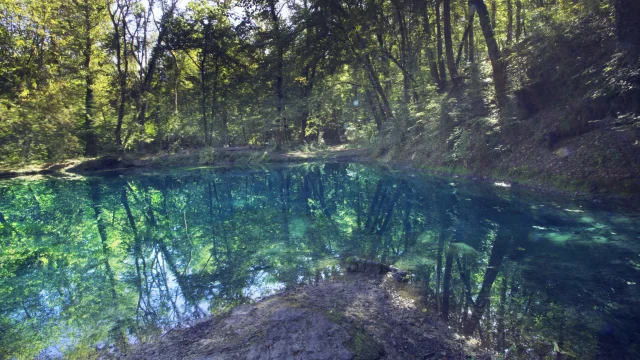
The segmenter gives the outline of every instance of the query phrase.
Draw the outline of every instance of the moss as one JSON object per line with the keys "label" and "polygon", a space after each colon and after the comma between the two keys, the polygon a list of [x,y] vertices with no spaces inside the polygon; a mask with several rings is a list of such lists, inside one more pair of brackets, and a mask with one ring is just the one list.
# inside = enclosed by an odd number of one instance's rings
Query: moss
{"label": "moss", "polygon": [[353,360],[368,360],[381,359],[385,354],[384,346],[378,342],[371,336],[361,329],[353,329],[350,333],[351,339],[344,345],[355,354]]}

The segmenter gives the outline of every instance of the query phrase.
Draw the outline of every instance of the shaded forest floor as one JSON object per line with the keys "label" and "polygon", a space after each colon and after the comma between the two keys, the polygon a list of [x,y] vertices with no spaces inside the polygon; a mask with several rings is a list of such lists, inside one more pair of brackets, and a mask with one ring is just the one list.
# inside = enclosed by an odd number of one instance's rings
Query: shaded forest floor
{"label": "shaded forest floor", "polygon": [[[109,156],[77,159],[32,165],[17,169],[0,167],[0,179],[40,176],[87,176],[109,171],[141,172],[196,168],[209,166],[279,164],[321,161],[355,161],[388,166],[393,169],[412,171],[426,170],[441,176],[461,176],[471,180],[491,183],[502,181],[538,193],[554,195],[577,196],[588,198],[609,198],[638,200],[640,189],[634,185],[640,175],[635,175],[640,169],[631,167],[612,173],[609,168],[595,168],[589,166],[589,161],[600,148],[579,143],[591,140],[586,137],[573,140],[578,151],[570,156],[563,156],[556,160],[557,152],[551,152],[532,143],[523,143],[521,148],[515,149],[506,156],[495,155],[482,161],[471,162],[467,159],[460,159],[455,164],[449,160],[450,155],[446,149],[438,151],[433,150],[422,152],[418,149],[404,150],[397,148],[381,153],[379,147],[352,148],[347,145],[328,146],[322,149],[280,151],[259,147],[210,148],[187,150],[172,154],[127,154],[123,157]],[[594,131],[588,137],[604,135]],[[616,183],[621,176],[628,180]],[[591,185],[594,181],[598,181],[599,187]],[[605,181],[609,181],[611,185],[606,187]],[[530,172],[522,173],[523,167]]]}
{"label": "shaded forest floor", "polygon": [[509,105],[499,110],[491,99],[492,87],[487,71],[481,64],[468,64],[461,71],[464,85],[442,96],[439,106],[402,141],[391,128],[381,137],[374,152],[376,158],[392,162],[403,161],[418,166],[450,173],[464,174],[518,182],[522,184],[595,194],[638,195],[640,174],[640,53],[624,48],[617,43],[609,22],[583,18],[570,25],[556,26],[563,31],[539,32],[504,50],[504,54],[509,60]]}
{"label": "shaded forest floor", "polygon": [[394,281],[390,275],[378,276],[357,273],[300,287],[253,304],[241,305],[222,315],[216,316],[184,329],[177,329],[170,331],[155,341],[137,345],[123,357],[127,359],[199,359],[203,358],[224,359],[447,359],[490,359],[490,355],[477,350],[461,339],[457,339],[443,322],[425,310],[416,288]]}

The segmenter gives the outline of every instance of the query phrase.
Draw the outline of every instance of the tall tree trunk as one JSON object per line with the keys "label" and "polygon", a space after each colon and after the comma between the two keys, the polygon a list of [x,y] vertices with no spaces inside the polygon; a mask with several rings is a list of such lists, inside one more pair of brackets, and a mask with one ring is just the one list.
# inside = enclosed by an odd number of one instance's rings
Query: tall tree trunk
{"label": "tall tree trunk", "polygon": [[[201,112],[203,127],[204,136],[204,140],[205,146],[210,146],[208,135],[207,105],[206,102],[207,102],[206,67],[206,50],[203,50],[202,57],[200,64],[200,69],[201,94],[202,92],[201,101]],[[205,38],[207,37],[205,34]]]}
{"label": "tall tree trunk", "polygon": [[[136,96],[137,102],[139,105],[138,114],[137,118],[140,125],[140,130],[142,136],[145,130],[146,112],[148,105],[148,93],[151,89],[151,84],[154,77],[157,66],[157,63],[163,51],[163,44],[169,30],[169,23],[173,15],[176,6],[177,0],[172,0],[168,9],[162,15],[160,22],[159,29],[156,41],[151,52],[151,56],[148,61],[146,70],[143,75],[140,87]],[[146,34],[147,28],[145,24],[144,29],[145,33],[144,42],[146,45]],[[139,145],[140,150],[144,149],[144,140]],[[146,46],[145,48],[145,54],[142,59],[146,59]]]}
{"label": "tall tree trunk", "polygon": [[379,81],[378,76],[373,67],[370,56],[368,54],[364,56],[364,66],[368,73],[370,82],[372,86],[376,91],[382,102],[382,107],[381,109],[383,113],[384,119],[385,120],[395,119],[394,118],[393,112],[387,97],[383,88]]}
{"label": "tall tree trunk", "polygon": [[[303,87],[303,99],[307,99],[312,92],[314,83],[317,65],[317,60],[314,59],[312,66],[308,65],[303,71],[302,76],[306,79],[306,83]],[[304,107],[301,119],[300,134],[300,140],[301,142],[305,141],[306,137],[306,133],[308,120],[309,116],[309,111],[308,106],[304,106]]]}
{"label": "tall tree trunk", "polygon": [[445,47],[447,64],[452,84],[456,85],[458,82],[458,74],[455,62],[453,50],[451,22],[451,9],[450,0],[444,0],[443,6],[444,32]]}
{"label": "tall tree trunk", "polygon": [[370,108],[370,111],[374,119],[376,126],[376,128],[378,132],[382,130],[382,125],[383,121],[381,117],[375,102],[374,95],[371,90],[368,86],[365,86],[365,92],[366,100]]}
{"label": "tall tree trunk", "polygon": [[515,6],[516,4],[516,23],[515,36],[515,40],[516,42],[520,41],[522,34],[523,27],[522,8],[522,4],[521,0],[514,0],[516,1]]}
{"label": "tall tree trunk", "polygon": [[507,44],[510,46],[513,40],[513,15],[512,0],[507,0],[507,15],[508,19],[507,32]]}
{"label": "tall tree trunk", "polygon": [[282,115],[283,117],[284,103],[283,80],[283,46],[280,31],[280,23],[276,8],[277,2],[276,0],[269,0],[269,9],[274,28],[275,35],[276,51],[276,85],[275,89],[277,101],[276,106],[276,145],[276,149],[280,150],[282,146],[282,131],[281,127],[283,122]]}
{"label": "tall tree trunk", "polygon": [[488,10],[483,0],[472,0],[475,7],[478,13],[480,23],[487,46],[490,59],[493,71],[493,78],[497,102],[499,107],[504,107],[507,101],[506,92],[507,81],[506,72],[506,67],[501,55],[498,45],[494,36],[493,28],[491,27]]}
{"label": "tall tree trunk", "polygon": [[[408,50],[408,38],[404,18],[399,0],[391,0],[394,6],[399,29],[401,41],[400,50],[400,62],[404,70],[407,66]],[[403,99],[406,105],[410,102],[410,89],[409,74],[405,71],[403,71]]]}
{"label": "tall tree trunk", "polygon": [[498,28],[497,27],[496,19],[497,15],[497,0],[492,0],[491,3],[491,27],[494,29]]}
{"label": "tall tree trunk", "polygon": [[224,107],[224,103],[223,105],[222,122],[222,136],[223,146],[227,148],[230,144],[229,139],[228,118],[228,110]]}
{"label": "tall tree trunk", "polygon": [[430,72],[435,84],[438,88],[442,88],[442,86],[438,71],[438,67],[435,59],[435,55],[433,49],[433,34],[429,20],[427,0],[422,0],[421,5],[422,10],[423,26],[423,30],[425,34],[427,39],[426,48],[427,60],[429,64]]}
{"label": "tall tree trunk", "polygon": [[[220,65],[219,54],[215,54],[216,58],[215,59],[214,71],[213,80],[212,99],[211,108],[211,124],[208,135],[207,133],[209,145],[213,145],[213,129],[216,117],[220,111],[217,111],[219,104],[219,96],[218,92],[219,88],[219,83]],[[227,139],[223,139],[223,145],[227,146],[226,140]],[[227,125],[223,123],[223,130],[224,132],[224,126]],[[226,132],[222,135],[226,136]]]}
{"label": "tall tree trunk", "polygon": [[128,11],[128,7],[119,6],[113,13],[109,8],[109,13],[114,29],[114,41],[116,48],[116,66],[118,75],[119,89],[119,103],[118,107],[115,134],[116,145],[119,152],[123,152],[122,129],[125,113],[125,105],[127,98],[127,90],[128,60],[126,34],[126,18]]}
{"label": "tall tree trunk", "polygon": [[[463,50],[463,46],[468,38],[471,33],[472,35],[473,23],[475,15],[475,9],[473,8],[472,7],[471,12],[467,26],[466,25],[465,31],[463,35],[463,38],[458,47],[458,50],[457,55],[455,61],[455,65],[458,66],[461,59],[461,57]],[[467,43],[470,44],[470,42]]]}
{"label": "tall tree trunk", "polygon": [[634,0],[614,0],[614,4],[616,25],[616,33],[618,40],[623,47],[636,53],[640,47],[640,1]]}
{"label": "tall tree trunk", "polygon": [[441,84],[440,90],[444,90],[446,87],[446,75],[443,51],[442,32],[441,28],[440,15],[440,4],[442,0],[436,0],[436,26],[437,48],[437,54]]}
{"label": "tall tree trunk", "polygon": [[93,127],[93,116],[94,100],[93,85],[94,81],[93,74],[91,70],[92,41],[91,32],[92,28],[90,14],[91,16],[91,7],[88,0],[84,0],[84,24],[86,33],[84,54],[85,86],[85,119],[84,123],[85,139],[85,156],[92,157],[97,156],[97,147],[96,136]]}
{"label": "tall tree trunk", "polygon": [[474,24],[474,20],[473,18],[475,14],[476,10],[474,6],[473,5],[469,5],[469,12],[471,15],[471,24],[469,28],[469,33],[468,38],[469,42],[468,53],[469,51],[468,58],[469,62],[473,64],[474,62],[475,64],[475,45]]}

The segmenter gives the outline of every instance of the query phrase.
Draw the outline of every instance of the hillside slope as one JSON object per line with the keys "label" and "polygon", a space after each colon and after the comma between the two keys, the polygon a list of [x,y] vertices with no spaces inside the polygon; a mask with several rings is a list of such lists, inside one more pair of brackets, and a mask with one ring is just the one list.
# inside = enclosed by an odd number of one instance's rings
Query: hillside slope
{"label": "hillside slope", "polygon": [[613,26],[610,21],[587,18],[559,29],[534,34],[505,51],[510,79],[510,107],[499,112],[493,103],[487,103],[485,94],[491,91],[490,81],[483,63],[465,68],[465,84],[443,97],[437,121],[427,122],[423,132],[417,132],[409,142],[397,145],[390,139],[377,145],[374,154],[380,158],[393,161],[410,161],[417,165],[449,172],[469,172],[477,175],[589,192],[626,194],[640,192],[637,181],[640,177],[640,65],[637,55],[621,49],[615,38]]}

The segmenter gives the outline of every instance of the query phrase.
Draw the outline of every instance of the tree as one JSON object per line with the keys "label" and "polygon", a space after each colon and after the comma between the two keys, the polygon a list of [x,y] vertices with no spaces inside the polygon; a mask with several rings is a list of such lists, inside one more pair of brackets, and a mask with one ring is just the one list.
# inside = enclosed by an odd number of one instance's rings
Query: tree
{"label": "tree", "polygon": [[489,13],[483,0],[471,0],[477,11],[481,27],[486,43],[490,60],[493,71],[494,88],[495,88],[497,102],[500,107],[505,107],[507,99],[506,96],[507,86],[506,65],[503,60],[490,22]]}
{"label": "tree", "polygon": [[447,64],[452,84],[456,84],[458,81],[458,75],[454,57],[453,50],[451,22],[451,7],[450,0],[443,0],[443,7],[444,29],[444,34],[446,54]]}
{"label": "tree", "polygon": [[631,51],[637,51],[638,47],[640,47],[640,2],[629,0],[614,0],[614,5],[616,24],[616,34],[621,44]]}

